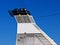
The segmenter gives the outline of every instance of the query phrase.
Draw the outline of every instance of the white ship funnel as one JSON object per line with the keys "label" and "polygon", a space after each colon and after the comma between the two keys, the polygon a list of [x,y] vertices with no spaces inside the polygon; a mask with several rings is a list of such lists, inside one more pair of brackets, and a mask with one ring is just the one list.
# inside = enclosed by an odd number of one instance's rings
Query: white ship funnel
{"label": "white ship funnel", "polygon": [[16,41],[16,45],[57,45],[47,34],[42,31],[43,30],[39,28],[36,24],[33,18],[27,9],[23,8],[19,9],[15,9],[11,11],[10,12],[11,15],[14,16],[17,22],[17,34]]}

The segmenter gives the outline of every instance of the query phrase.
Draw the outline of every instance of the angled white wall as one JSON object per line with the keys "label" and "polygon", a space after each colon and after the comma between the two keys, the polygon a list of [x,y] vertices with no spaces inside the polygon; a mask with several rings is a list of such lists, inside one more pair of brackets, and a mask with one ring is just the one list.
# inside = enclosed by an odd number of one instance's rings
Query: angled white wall
{"label": "angled white wall", "polygon": [[[44,36],[41,38],[42,37],[38,38],[42,40],[42,42],[42,44],[40,40],[40,44],[39,43],[39,41],[36,41],[36,43],[38,43],[38,45],[52,45],[57,45],[50,37],[37,26],[32,16],[30,15],[22,15],[18,16],[19,15],[15,16],[15,18],[17,22],[17,35],[27,33],[25,34],[42,34]],[[17,42],[16,45],[25,45],[25,44],[19,44],[21,43],[17,44],[19,42],[17,41],[18,39],[20,37],[17,36],[16,42]],[[47,40],[48,40],[47,44],[46,41],[45,42],[43,41],[44,39]],[[27,39],[23,39],[26,41],[27,41]],[[34,39],[37,40],[38,40],[39,39]],[[35,45],[36,45],[35,42],[34,44]],[[29,45],[27,43],[26,45]],[[45,38],[46,38],[47,39],[45,39]],[[31,40],[30,39],[30,41],[31,41]],[[29,42],[28,41],[28,43],[29,43]],[[49,44],[48,43],[49,41]],[[50,44],[50,43],[51,43],[52,44]],[[33,44],[32,44],[32,45],[33,45]]]}

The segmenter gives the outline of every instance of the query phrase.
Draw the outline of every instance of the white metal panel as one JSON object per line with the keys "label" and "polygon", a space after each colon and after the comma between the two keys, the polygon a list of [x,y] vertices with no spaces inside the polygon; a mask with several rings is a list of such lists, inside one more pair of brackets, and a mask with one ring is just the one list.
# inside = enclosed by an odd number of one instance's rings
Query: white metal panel
{"label": "white metal panel", "polygon": [[34,45],[43,45],[43,44],[37,37],[33,37],[35,38],[34,43]]}
{"label": "white metal panel", "polygon": [[52,45],[54,44],[50,43],[50,41],[43,36],[44,35],[40,33],[36,34],[30,34],[26,33],[28,34],[18,34],[16,42],[18,43],[15,45]]}
{"label": "white metal panel", "polygon": [[39,29],[38,31],[37,29],[33,24],[29,23],[18,23],[17,27],[18,25],[17,29],[17,33],[40,33]]}
{"label": "white metal panel", "polygon": [[[18,34],[16,42],[16,45],[43,45],[43,43],[36,37],[33,36],[35,35],[31,36],[33,34],[28,34],[28,36],[27,36],[23,34],[21,39],[20,40],[21,35],[19,34]],[[19,42],[18,40],[19,38]],[[29,35],[30,35],[30,36],[29,37]],[[25,36],[25,37],[24,38],[24,36]]]}
{"label": "white metal panel", "polygon": [[25,45],[33,45],[34,40],[33,39],[35,38],[31,37],[26,37],[25,40]]}

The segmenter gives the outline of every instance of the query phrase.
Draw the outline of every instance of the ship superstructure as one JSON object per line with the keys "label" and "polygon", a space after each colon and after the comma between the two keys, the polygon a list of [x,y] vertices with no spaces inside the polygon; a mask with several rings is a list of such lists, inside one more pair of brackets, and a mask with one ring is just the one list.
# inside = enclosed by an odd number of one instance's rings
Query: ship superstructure
{"label": "ship superstructure", "polygon": [[44,32],[43,31],[40,27],[38,27],[33,18],[33,17],[28,10],[24,8],[19,8],[21,9],[15,9],[8,12],[10,13],[13,18],[14,16],[17,22],[17,34],[16,41],[16,45],[57,45],[48,35]]}

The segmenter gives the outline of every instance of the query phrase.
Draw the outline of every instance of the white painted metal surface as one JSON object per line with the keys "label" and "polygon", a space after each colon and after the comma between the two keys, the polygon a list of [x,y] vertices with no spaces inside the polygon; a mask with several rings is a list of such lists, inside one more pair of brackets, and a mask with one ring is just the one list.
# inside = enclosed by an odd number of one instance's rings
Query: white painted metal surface
{"label": "white painted metal surface", "polygon": [[51,38],[38,27],[34,21],[33,17],[29,15],[20,15],[22,16],[16,15],[18,16],[15,16],[17,23],[17,32],[16,45],[57,45]]}
{"label": "white painted metal surface", "polygon": [[37,29],[33,24],[29,23],[22,23],[24,24],[20,23],[22,24],[18,23],[17,31],[18,35],[20,33],[26,33],[24,32],[29,33],[40,33],[39,29],[38,31]]}

